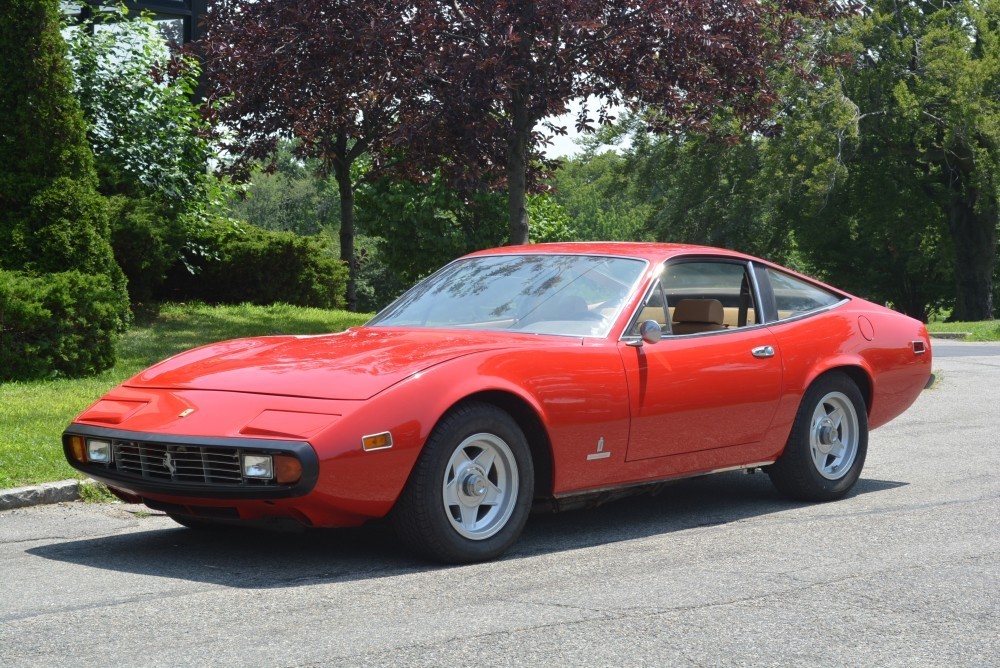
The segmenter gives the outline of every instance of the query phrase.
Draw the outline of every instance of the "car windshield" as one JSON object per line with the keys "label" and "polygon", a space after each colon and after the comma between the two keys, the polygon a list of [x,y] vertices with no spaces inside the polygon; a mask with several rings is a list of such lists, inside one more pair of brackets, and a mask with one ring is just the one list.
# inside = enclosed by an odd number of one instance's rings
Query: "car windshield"
{"label": "car windshield", "polygon": [[646,266],[646,261],[628,258],[576,255],[527,254],[523,255],[496,255],[462,259],[450,264],[416,285],[369,322],[369,326],[506,330],[530,333],[596,337],[605,337]]}

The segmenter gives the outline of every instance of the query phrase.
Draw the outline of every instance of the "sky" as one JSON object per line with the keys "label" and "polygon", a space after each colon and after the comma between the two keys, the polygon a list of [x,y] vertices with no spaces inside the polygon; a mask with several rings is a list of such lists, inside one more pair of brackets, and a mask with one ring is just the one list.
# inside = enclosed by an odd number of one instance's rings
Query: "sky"
{"label": "sky", "polygon": [[[582,136],[575,129],[576,119],[581,107],[581,100],[574,100],[569,103],[570,110],[564,115],[544,119],[554,124],[566,127],[568,134],[563,136],[553,136],[551,145],[544,150],[545,155],[550,158],[570,158],[582,151],[581,147],[574,142]],[[627,147],[627,143],[617,147],[606,145],[606,149],[621,149]],[[590,111],[594,111],[593,104]]]}

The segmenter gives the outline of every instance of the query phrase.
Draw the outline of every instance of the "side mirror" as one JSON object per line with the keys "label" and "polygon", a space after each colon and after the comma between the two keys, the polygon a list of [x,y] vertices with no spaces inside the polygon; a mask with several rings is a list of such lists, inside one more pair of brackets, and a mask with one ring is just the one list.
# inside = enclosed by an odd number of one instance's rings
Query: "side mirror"
{"label": "side mirror", "polygon": [[640,336],[643,342],[651,344],[655,344],[661,340],[662,332],[661,326],[654,320],[645,320],[640,326],[639,330]]}

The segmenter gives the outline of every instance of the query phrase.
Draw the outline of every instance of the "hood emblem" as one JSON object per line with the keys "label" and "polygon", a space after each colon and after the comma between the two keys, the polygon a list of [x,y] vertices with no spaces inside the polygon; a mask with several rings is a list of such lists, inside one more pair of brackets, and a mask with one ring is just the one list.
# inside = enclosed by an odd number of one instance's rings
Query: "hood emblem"
{"label": "hood emblem", "polygon": [[180,413],[178,416],[179,418],[183,418],[188,416],[189,415],[194,412],[195,409],[191,408],[188,408]]}

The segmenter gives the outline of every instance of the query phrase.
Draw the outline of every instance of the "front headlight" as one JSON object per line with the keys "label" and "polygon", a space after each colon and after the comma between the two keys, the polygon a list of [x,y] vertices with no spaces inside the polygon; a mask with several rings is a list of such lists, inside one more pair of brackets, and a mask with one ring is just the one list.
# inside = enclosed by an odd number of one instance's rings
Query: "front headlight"
{"label": "front headlight", "polygon": [[111,444],[109,441],[96,439],[87,439],[87,460],[92,463],[96,463],[107,464],[111,463],[113,457]]}
{"label": "front headlight", "polygon": [[273,472],[273,461],[271,455],[255,455],[245,454],[243,457],[243,475],[247,478],[272,479],[274,477]]}

